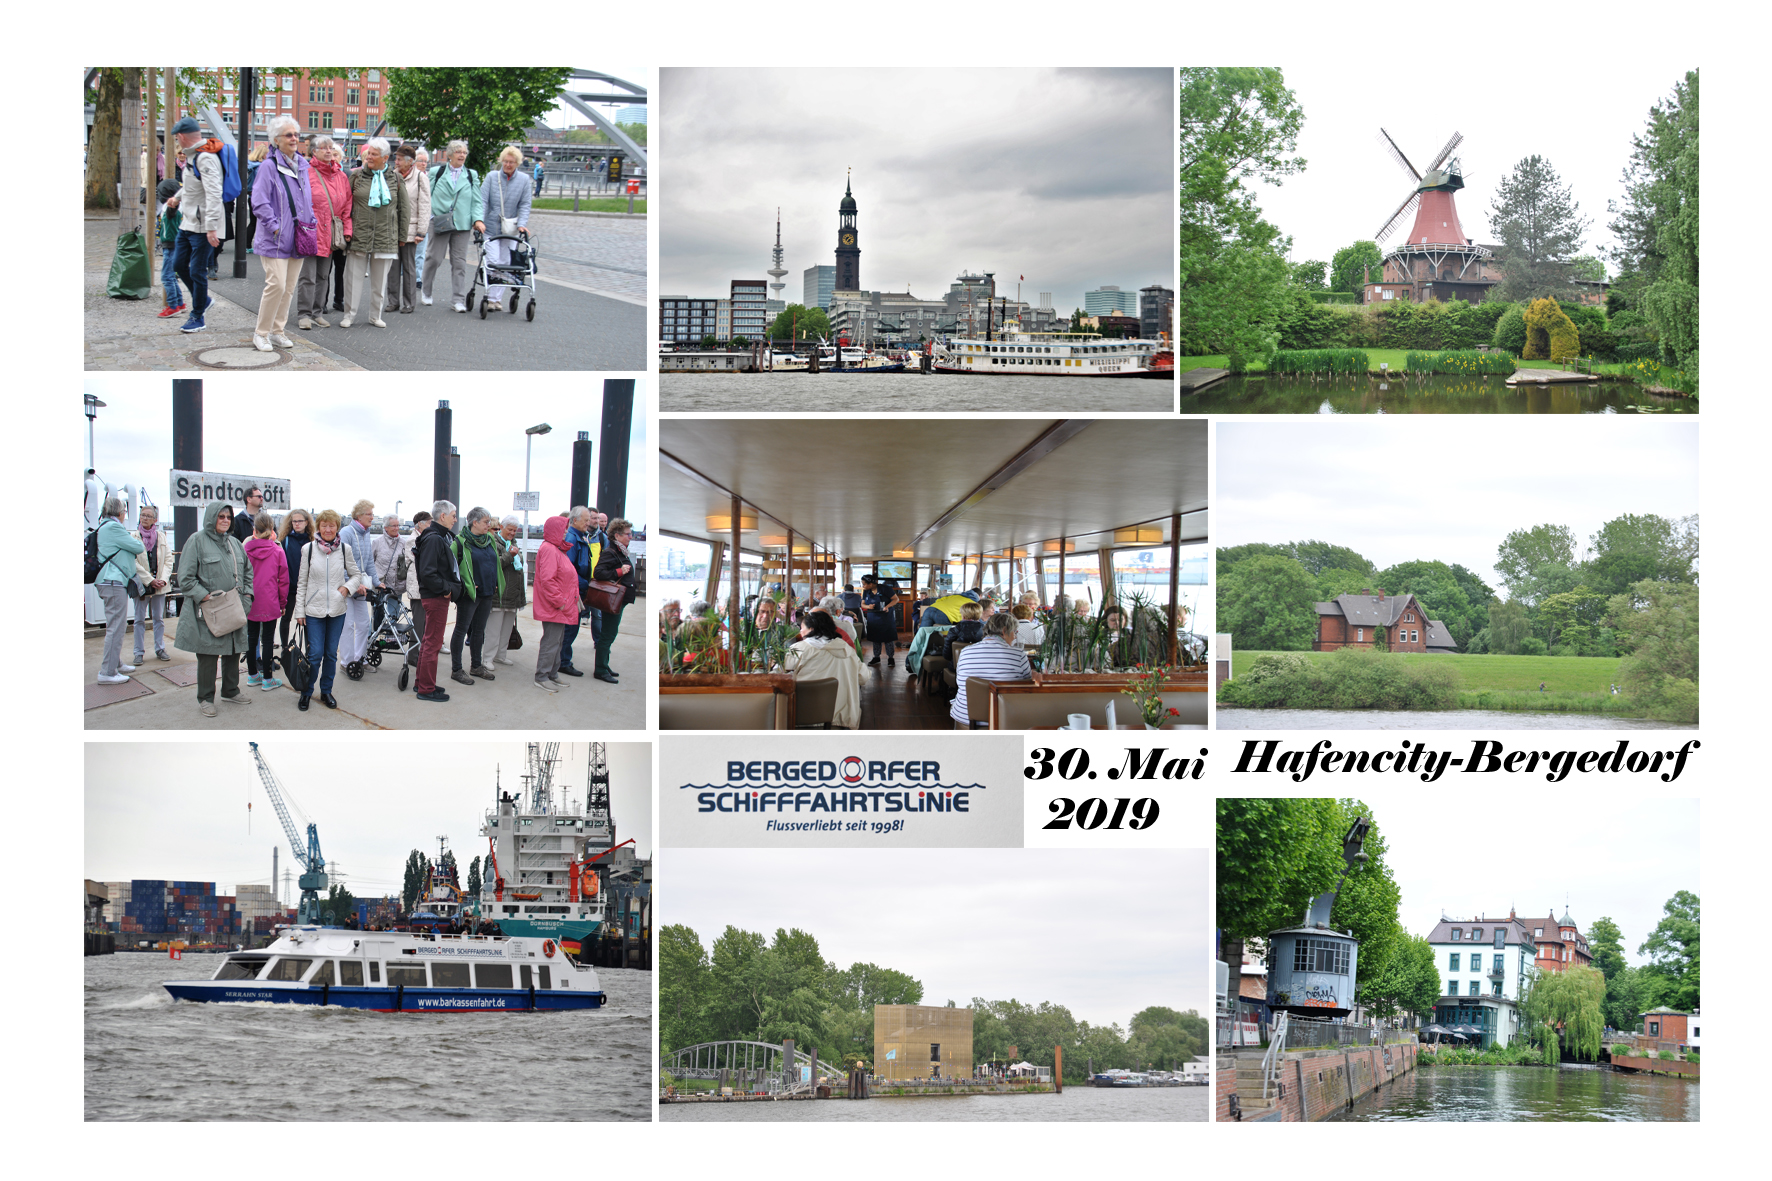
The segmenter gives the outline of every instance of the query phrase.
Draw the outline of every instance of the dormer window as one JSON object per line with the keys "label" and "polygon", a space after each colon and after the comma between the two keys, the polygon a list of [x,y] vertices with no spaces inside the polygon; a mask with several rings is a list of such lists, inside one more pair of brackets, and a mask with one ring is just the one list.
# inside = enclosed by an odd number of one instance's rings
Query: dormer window
{"label": "dormer window", "polygon": [[1483,928],[1473,928],[1471,936],[1471,940],[1480,942],[1483,937]]}

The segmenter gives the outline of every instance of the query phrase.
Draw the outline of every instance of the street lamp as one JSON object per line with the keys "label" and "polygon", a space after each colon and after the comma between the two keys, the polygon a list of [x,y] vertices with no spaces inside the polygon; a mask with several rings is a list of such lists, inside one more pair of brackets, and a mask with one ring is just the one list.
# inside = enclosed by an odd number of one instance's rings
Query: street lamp
{"label": "street lamp", "polygon": [[[527,507],[527,496],[530,491],[530,458],[532,451],[533,438],[538,435],[544,435],[552,431],[552,426],[545,422],[526,429],[525,495]],[[523,521],[523,538],[526,543],[529,539],[529,509],[525,506]]]}
{"label": "street lamp", "polygon": [[94,426],[98,409],[108,405],[92,394],[88,393],[84,395],[84,412],[89,421],[89,468],[95,468],[94,451]]}

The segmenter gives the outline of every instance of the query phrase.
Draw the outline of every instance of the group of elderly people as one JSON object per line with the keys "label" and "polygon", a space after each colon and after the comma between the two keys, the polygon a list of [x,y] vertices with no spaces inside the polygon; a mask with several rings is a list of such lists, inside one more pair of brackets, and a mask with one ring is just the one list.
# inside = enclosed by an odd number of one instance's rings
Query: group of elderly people
{"label": "group of elderly people", "polygon": [[[467,166],[468,146],[461,140],[451,141],[434,168],[425,149],[407,143],[393,150],[384,137],[367,140],[356,168],[347,170],[342,150],[328,134],[316,134],[304,143],[296,119],[281,115],[270,120],[271,149],[255,169],[250,202],[256,225],[252,247],[264,270],[265,282],[252,341],[260,352],[293,346],[285,332],[293,303],[299,330],[333,327],[324,315],[330,303],[344,314],[338,326],[345,330],[362,321],[376,328],[388,328],[384,313],[412,313],[416,305],[432,305],[437,273],[448,260],[453,310],[466,313],[476,232],[491,235],[484,245],[493,266],[510,263],[511,235],[527,233],[533,201],[532,178],[522,168],[522,148],[512,144],[501,151],[498,168],[484,178]],[[191,167],[186,188],[196,185],[200,196],[186,205],[200,206],[204,184],[214,180]],[[497,285],[485,293],[488,310],[500,310],[509,288]],[[343,294],[334,295],[335,268],[342,268]]]}
{"label": "group of elderly people", "polygon": [[[341,652],[348,676],[361,677],[371,639],[388,613],[398,619],[404,602],[413,614],[415,690],[422,701],[448,701],[436,678],[451,604],[456,612],[450,644],[451,680],[463,685],[496,679],[491,665],[510,665],[511,638],[523,606],[543,628],[533,683],[549,693],[558,693],[562,675],[583,676],[572,664],[572,642],[588,612],[595,639],[597,680],[619,683],[608,661],[625,606],[637,595],[631,545],[632,525],[582,506],[546,520],[531,576],[520,541],[521,519],[514,514],[497,523],[485,508],[471,508],[457,530],[457,507],[445,500],[414,516],[408,536],[392,513],[375,529],[375,505],[364,499],[353,506],[348,522],[335,511],[293,509],[279,521],[262,509],[263,497],[254,486],[238,514],[227,502],[210,503],[198,533],[185,541],[174,566],[170,535],[151,506],[142,508],[136,529],[127,528],[122,498],[107,498],[95,539],[100,566],[94,582],[105,611],[106,631],[98,683],[123,685],[142,662],[150,621],[157,661],[170,661],[164,641],[164,606],[170,592],[184,598],[173,647],[197,656],[199,711],[216,717],[216,701],[249,706],[248,689],[281,689],[276,670],[299,658],[306,673],[296,707],[305,712],[316,694],[326,708],[339,708],[333,693]],[[613,612],[587,606],[592,581],[620,584],[623,601]],[[135,663],[121,660],[131,600],[135,602]],[[306,645],[290,646],[289,625],[299,614]],[[240,685],[240,656],[246,657],[247,682]]]}

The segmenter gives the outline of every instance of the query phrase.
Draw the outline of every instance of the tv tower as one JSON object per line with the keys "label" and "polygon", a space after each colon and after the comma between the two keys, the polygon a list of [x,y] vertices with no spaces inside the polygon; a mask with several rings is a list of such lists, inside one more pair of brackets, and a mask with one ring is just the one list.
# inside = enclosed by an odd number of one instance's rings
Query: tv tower
{"label": "tv tower", "polygon": [[773,266],[766,273],[771,276],[770,288],[774,299],[780,302],[785,285],[782,278],[788,273],[783,264],[783,248],[780,237],[780,211],[778,206],[777,217],[777,232],[772,254]]}

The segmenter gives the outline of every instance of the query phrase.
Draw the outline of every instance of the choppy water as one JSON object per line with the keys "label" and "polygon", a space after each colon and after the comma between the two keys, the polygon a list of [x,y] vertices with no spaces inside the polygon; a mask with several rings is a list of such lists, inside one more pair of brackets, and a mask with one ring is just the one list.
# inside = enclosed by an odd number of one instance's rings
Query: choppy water
{"label": "choppy water", "polygon": [[1020,1094],[871,1099],[857,1102],[847,1100],[660,1104],[660,1119],[665,1122],[926,1122],[1206,1122],[1209,1118],[1211,1087],[1139,1088],[1118,1089],[1068,1085],[1062,1094]]}
{"label": "choppy water", "polygon": [[1508,388],[1502,375],[1479,378],[1444,375],[1382,380],[1367,377],[1312,380],[1308,377],[1233,377],[1201,393],[1182,396],[1181,412],[1187,414],[1285,413],[1290,414],[1538,414],[1697,413],[1698,399],[1647,394],[1639,385],[1612,381]]}
{"label": "choppy water", "polygon": [[810,374],[794,373],[722,374],[664,374],[659,379],[660,411],[697,413],[858,411],[873,414],[1008,411],[1064,413],[1087,412],[1172,412],[1175,407],[1175,381],[1148,379],[984,376],[935,374]]}
{"label": "choppy water", "polygon": [[1255,709],[1219,707],[1216,713],[1216,729],[1453,730],[1636,730],[1697,729],[1696,726],[1609,715],[1594,714],[1469,710],[1429,711],[1326,710],[1318,709]]}
{"label": "choppy water", "polygon": [[1615,1073],[1592,1067],[1565,1066],[1558,1069],[1520,1067],[1438,1066],[1408,1072],[1330,1119],[1357,1122],[1452,1121],[1586,1121],[1591,1122],[1700,1121],[1700,1084],[1673,1078]]}
{"label": "choppy water", "polygon": [[161,980],[209,978],[220,957],[198,954],[178,963],[148,952],[85,958],[85,1116],[86,1120],[271,1121],[545,1121],[650,1120],[653,1106],[651,972],[600,968],[597,973],[608,1000],[600,1010],[551,1013],[386,1014],[330,1007],[174,1002],[161,986]]}

